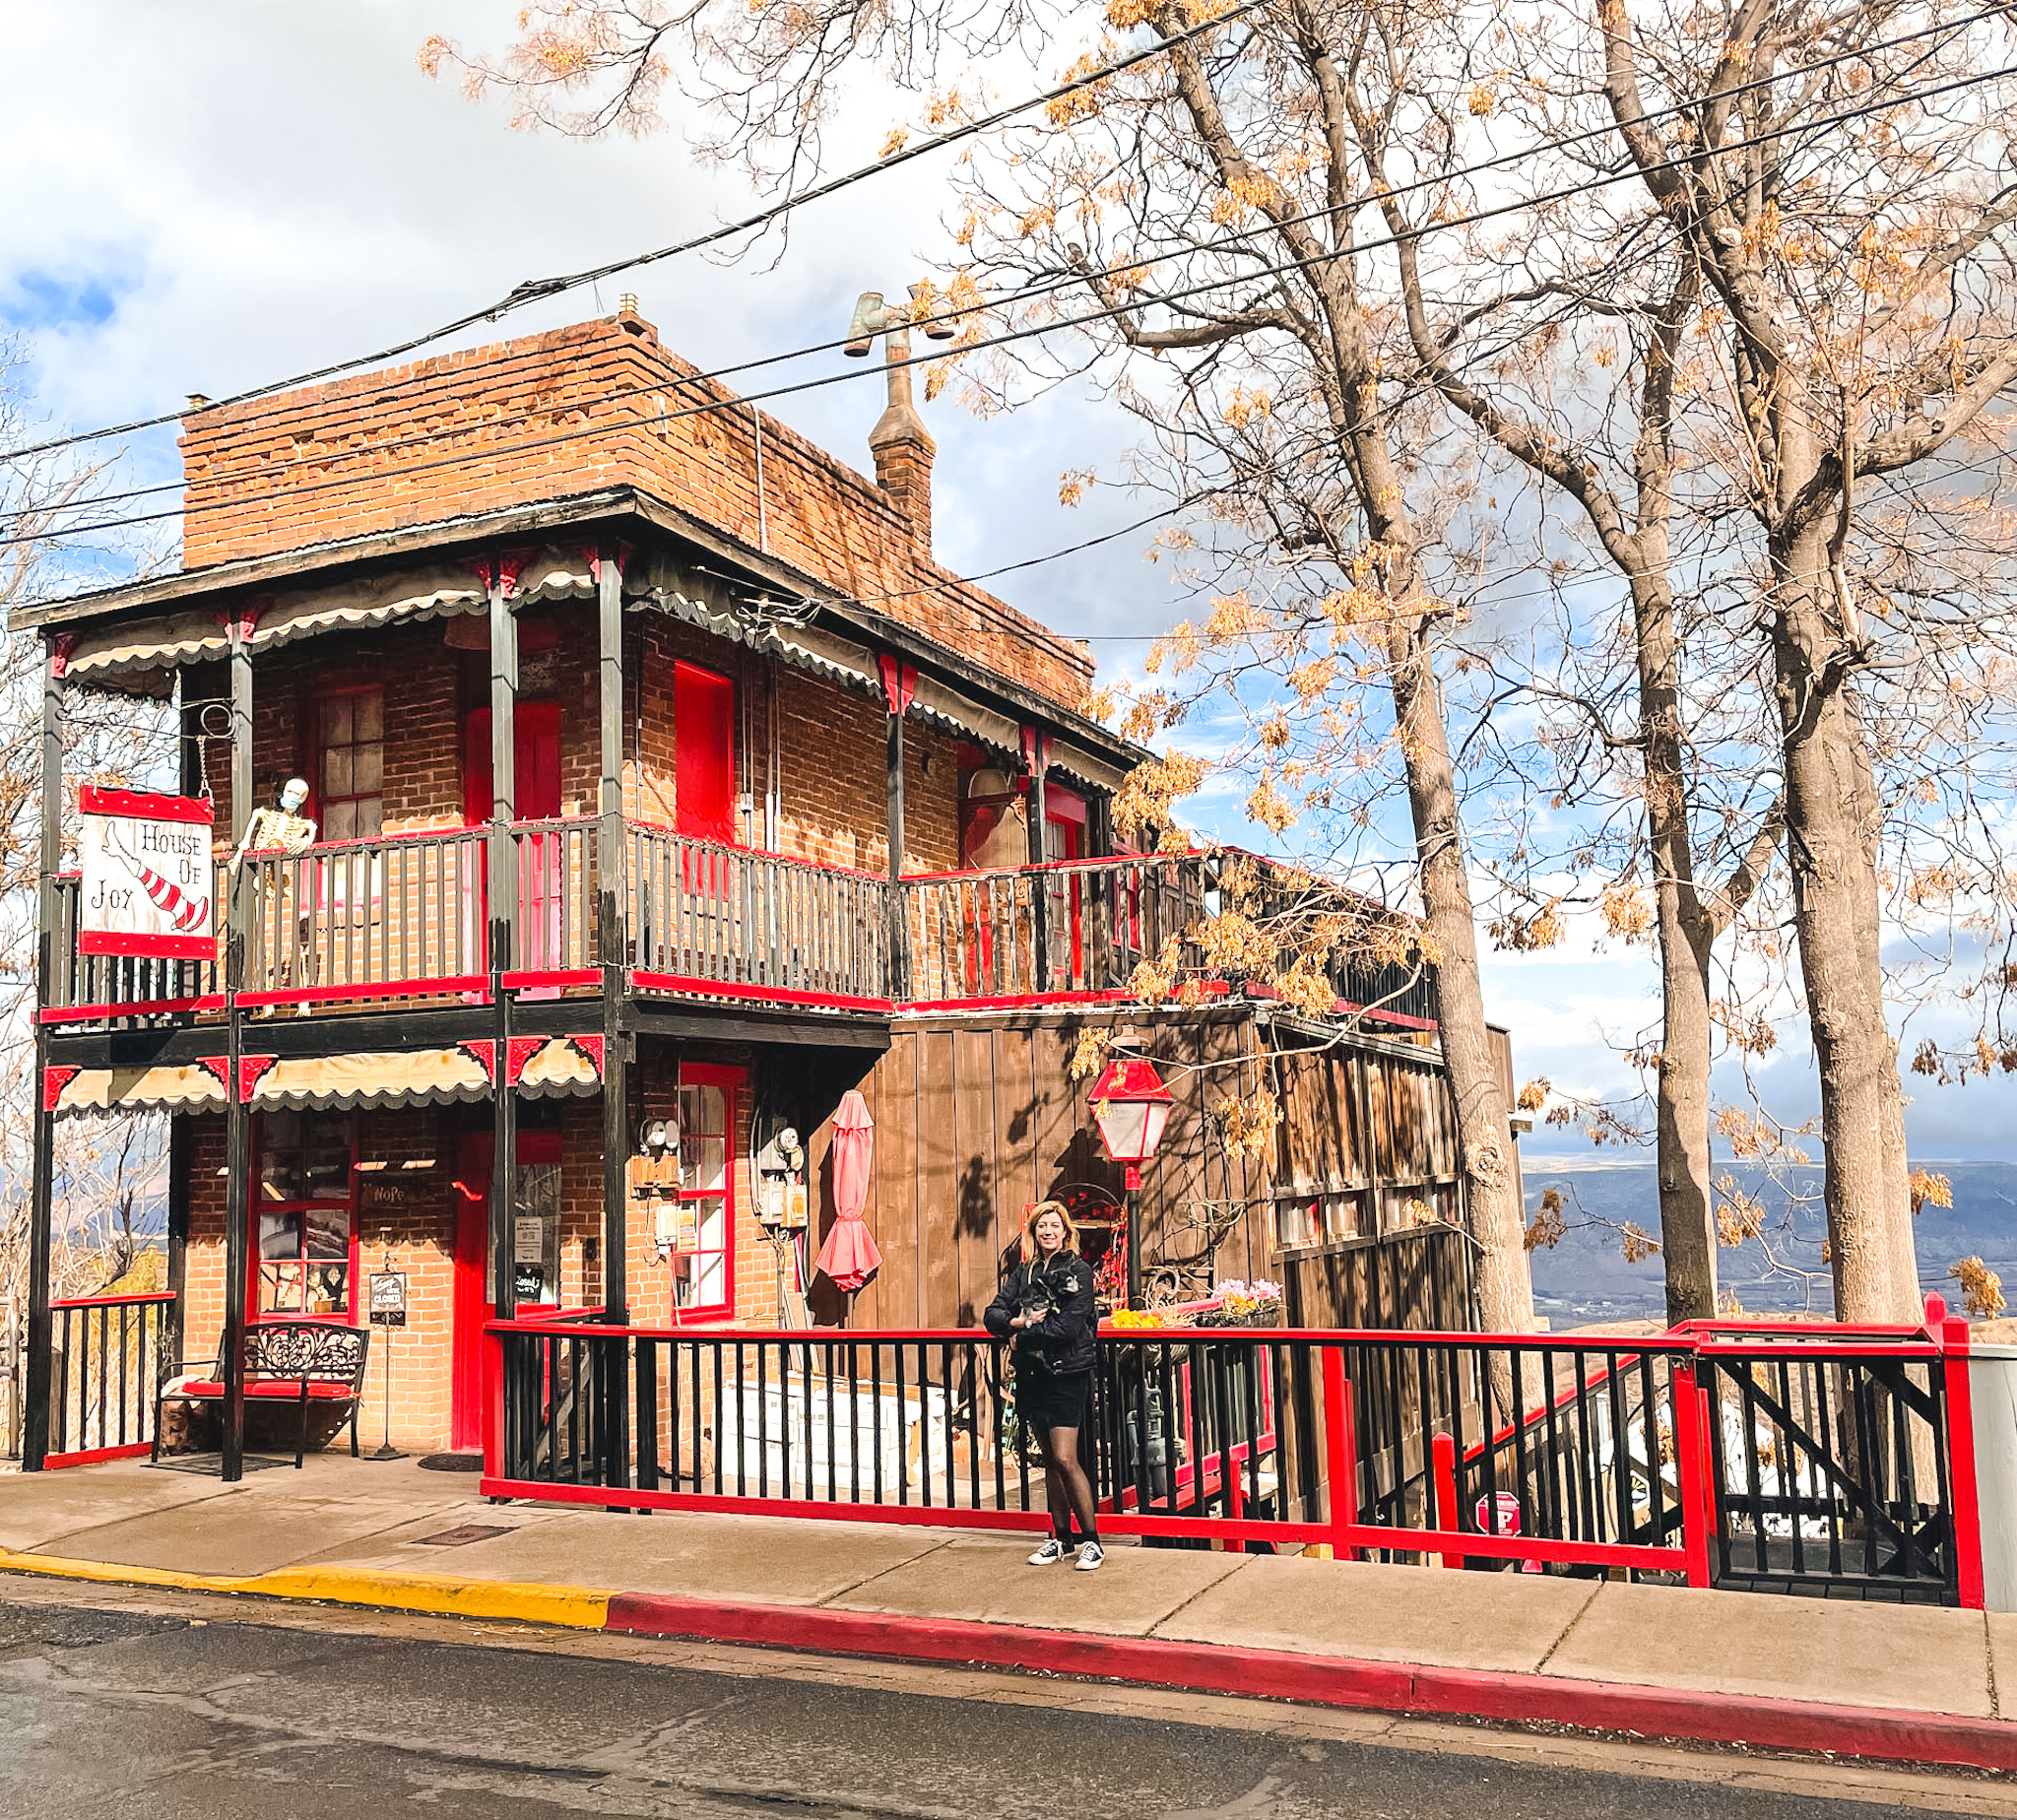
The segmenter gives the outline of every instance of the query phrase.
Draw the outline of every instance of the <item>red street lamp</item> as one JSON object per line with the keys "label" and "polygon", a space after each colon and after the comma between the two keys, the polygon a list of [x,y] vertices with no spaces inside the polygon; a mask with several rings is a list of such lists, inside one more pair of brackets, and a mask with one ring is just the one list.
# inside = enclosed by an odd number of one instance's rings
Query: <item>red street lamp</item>
{"label": "red street lamp", "polygon": [[1173,1108],[1173,1098],[1152,1065],[1143,1059],[1111,1061],[1089,1094],[1102,1140],[1111,1160],[1124,1165],[1128,1203],[1127,1233],[1128,1301],[1130,1308],[1140,1308],[1139,1216],[1140,1165],[1155,1154]]}

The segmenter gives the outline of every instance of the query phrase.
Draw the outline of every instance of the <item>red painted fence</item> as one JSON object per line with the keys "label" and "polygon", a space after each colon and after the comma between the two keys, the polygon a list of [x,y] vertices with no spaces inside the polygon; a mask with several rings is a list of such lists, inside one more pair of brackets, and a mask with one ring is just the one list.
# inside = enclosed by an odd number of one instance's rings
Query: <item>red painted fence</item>
{"label": "red painted fence", "polygon": [[[1086,1427],[1104,1529],[1177,1543],[1296,1550],[1318,1545],[1354,1559],[1440,1559],[1446,1567],[1634,1572],[1698,1586],[1731,1584],[1981,1605],[1981,1572],[1966,1387],[1966,1328],[1934,1300],[1920,1330],[1705,1325],[1642,1339],[1248,1329],[1111,1331],[1102,1333]],[[1048,1526],[1042,1469],[1017,1426],[1007,1350],[976,1330],[700,1332],[547,1319],[489,1326],[485,1493],[642,1510],[703,1509],[1031,1531]]]}

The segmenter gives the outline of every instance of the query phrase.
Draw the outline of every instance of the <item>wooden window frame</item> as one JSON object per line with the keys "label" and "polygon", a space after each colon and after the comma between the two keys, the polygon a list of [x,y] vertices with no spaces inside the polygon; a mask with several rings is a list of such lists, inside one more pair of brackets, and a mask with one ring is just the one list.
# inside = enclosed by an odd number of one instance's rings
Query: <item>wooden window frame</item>
{"label": "wooden window frame", "polygon": [[[310,1111],[307,1116],[341,1120],[349,1157],[345,1198],[315,1199],[268,1202],[258,1198],[269,1146],[268,1113],[254,1115],[250,1157],[247,1311],[248,1322],[319,1319],[358,1325],[360,1241],[358,1200],[358,1126],[355,1112],[326,1114]],[[262,1268],[266,1263],[285,1261],[264,1259],[259,1237],[261,1215],[296,1212],[303,1214],[301,1262],[304,1272],[311,1262],[334,1263],[307,1259],[305,1214],[310,1210],[324,1211],[341,1206],[346,1210],[349,1236],[346,1257],[346,1305],[341,1310],[315,1315],[304,1306],[295,1310],[264,1309],[261,1294]]]}
{"label": "wooden window frame", "polygon": [[[308,727],[310,743],[307,777],[310,784],[309,812],[317,822],[318,841],[377,839],[383,837],[386,771],[385,758],[387,723],[385,717],[385,688],[382,681],[352,678],[321,682],[311,688]],[[323,791],[323,762],[329,748],[323,735],[324,705],[344,695],[356,698],[376,694],[379,704],[380,782],[376,791],[351,793],[332,797]],[[330,835],[327,825],[331,804],[353,804],[374,799],[379,803],[378,830],[371,834]]]}

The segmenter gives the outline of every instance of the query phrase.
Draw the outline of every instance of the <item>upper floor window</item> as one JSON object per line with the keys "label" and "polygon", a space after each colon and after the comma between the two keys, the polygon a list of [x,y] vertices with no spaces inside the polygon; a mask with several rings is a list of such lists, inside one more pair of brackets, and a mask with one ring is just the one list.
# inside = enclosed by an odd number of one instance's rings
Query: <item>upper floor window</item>
{"label": "upper floor window", "polygon": [[316,779],[321,838],[329,841],[377,837],[383,828],[384,703],[382,686],[365,685],[325,690],[318,698]]}

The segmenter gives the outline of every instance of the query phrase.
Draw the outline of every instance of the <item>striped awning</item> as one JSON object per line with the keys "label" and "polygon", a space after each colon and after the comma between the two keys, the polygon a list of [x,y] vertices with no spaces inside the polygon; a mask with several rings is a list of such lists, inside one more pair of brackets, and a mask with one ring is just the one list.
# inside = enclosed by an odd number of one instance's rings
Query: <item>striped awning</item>
{"label": "striped awning", "polygon": [[[259,1109],[329,1110],[412,1106],[483,1100],[493,1095],[495,1044],[480,1041],[439,1047],[290,1058],[250,1055],[241,1060],[241,1101]],[[44,1105],[57,1116],[163,1111],[189,1113],[226,1110],[228,1069],[225,1056],[179,1066],[122,1070],[53,1067],[44,1070]],[[603,1043],[601,1034],[511,1038],[507,1060],[508,1078],[523,1097],[581,1096],[601,1091]]]}

